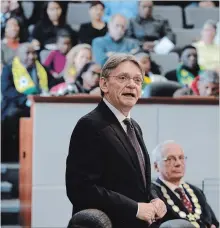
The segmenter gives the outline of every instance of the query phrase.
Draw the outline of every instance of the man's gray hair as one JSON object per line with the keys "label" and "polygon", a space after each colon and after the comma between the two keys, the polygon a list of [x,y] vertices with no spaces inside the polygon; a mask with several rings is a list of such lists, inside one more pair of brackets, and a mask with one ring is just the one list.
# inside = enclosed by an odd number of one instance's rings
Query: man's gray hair
{"label": "man's gray hair", "polygon": [[114,14],[111,16],[109,21],[108,24],[112,23],[115,19],[117,17],[121,17],[125,19],[126,25],[126,29],[128,25],[128,20],[124,15],[117,13],[115,14]]}
{"label": "man's gray hair", "polygon": [[216,71],[210,70],[206,70],[202,72],[199,76],[199,81],[203,82],[207,82],[217,84],[219,84],[219,75]]}
{"label": "man's gray hair", "polygon": [[161,160],[162,156],[162,152],[164,149],[166,145],[177,143],[173,140],[167,140],[163,142],[158,144],[153,150],[152,153],[152,159],[153,163],[158,161]]}
{"label": "man's gray hair", "polygon": [[142,75],[144,78],[144,71],[141,65],[135,56],[134,56],[130,54],[117,53],[115,54],[114,54],[110,57],[109,58],[104,65],[102,69],[101,76],[102,77],[104,78],[108,78],[112,71],[115,69],[123,62],[129,61],[132,62],[139,68]]}
{"label": "man's gray hair", "polygon": [[203,29],[207,26],[212,26],[216,31],[217,27],[217,22],[213,20],[209,19],[204,23],[203,28]]}

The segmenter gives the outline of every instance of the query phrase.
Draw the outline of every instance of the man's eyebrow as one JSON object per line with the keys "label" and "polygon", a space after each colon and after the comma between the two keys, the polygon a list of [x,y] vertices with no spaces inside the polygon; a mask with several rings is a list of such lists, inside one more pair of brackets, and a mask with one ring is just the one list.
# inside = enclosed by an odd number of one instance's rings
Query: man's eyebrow
{"label": "man's eyebrow", "polygon": [[[128,73],[126,72],[122,72],[117,75],[118,76],[132,76]],[[134,77],[140,76],[141,78],[142,76],[141,72],[140,74],[136,74]]]}

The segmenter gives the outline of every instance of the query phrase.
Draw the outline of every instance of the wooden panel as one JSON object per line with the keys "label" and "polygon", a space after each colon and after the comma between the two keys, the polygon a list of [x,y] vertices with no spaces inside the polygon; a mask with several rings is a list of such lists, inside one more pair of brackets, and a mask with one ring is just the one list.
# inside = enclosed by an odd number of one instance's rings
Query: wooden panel
{"label": "wooden panel", "polygon": [[[210,97],[188,96],[184,96],[184,97],[177,98],[163,97],[140,98],[137,103],[140,104],[164,104],[187,105],[185,104],[194,105],[217,105],[219,104],[219,100],[218,98]],[[101,98],[102,97],[89,95],[81,94],[80,95],[66,96],[54,97],[30,96],[30,98],[33,102],[38,103],[89,103],[96,103],[100,102]]]}
{"label": "wooden panel", "polygon": [[19,157],[20,161],[19,180],[19,195],[21,207],[20,215],[22,224],[26,227],[31,227],[31,219],[32,197],[32,148],[33,140],[32,119],[30,118],[21,118],[20,121],[20,130],[19,128],[20,133],[19,138],[20,136]]}

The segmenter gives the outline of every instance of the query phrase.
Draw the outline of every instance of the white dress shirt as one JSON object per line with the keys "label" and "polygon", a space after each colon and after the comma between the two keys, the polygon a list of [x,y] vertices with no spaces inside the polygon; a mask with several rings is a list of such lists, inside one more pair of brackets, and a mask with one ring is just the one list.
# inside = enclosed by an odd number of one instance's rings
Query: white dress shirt
{"label": "white dress shirt", "polygon": [[123,114],[110,103],[104,98],[103,99],[103,100],[110,110],[111,110],[118,120],[125,132],[127,133],[127,127],[124,123],[123,121],[127,118],[131,119],[130,118],[130,112],[129,112],[127,117]]}
{"label": "white dress shirt", "polygon": [[[184,184],[184,182],[185,181],[181,180],[179,186],[176,185],[172,183],[165,180],[160,176],[159,179],[173,192],[180,200],[180,195],[176,192],[174,191],[178,188],[182,188],[185,193],[185,191],[183,187],[182,184]],[[186,195],[186,196],[189,201],[188,195],[187,197],[187,193]]]}

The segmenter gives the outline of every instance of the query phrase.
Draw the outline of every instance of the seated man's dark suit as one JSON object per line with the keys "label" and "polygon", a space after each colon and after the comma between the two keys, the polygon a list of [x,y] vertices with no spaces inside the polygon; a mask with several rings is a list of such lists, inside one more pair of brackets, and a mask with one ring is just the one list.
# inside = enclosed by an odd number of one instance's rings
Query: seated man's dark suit
{"label": "seated man's dark suit", "polygon": [[[162,186],[166,189],[167,193],[170,197],[170,198],[179,209],[187,215],[190,213],[188,211],[182,202],[172,190],[162,181],[158,178],[152,185],[152,189],[154,189],[161,200],[163,200],[167,207],[167,212],[165,216],[162,219],[163,222],[170,220],[177,219],[184,219],[180,217],[180,213],[173,210],[173,206],[169,205],[167,200],[165,196],[161,187]],[[201,207],[201,213],[200,218],[196,219],[196,221],[200,226],[200,228],[209,228],[212,224],[216,226],[217,227],[219,227],[219,223],[216,218],[212,210],[208,204],[205,197],[204,193],[198,188],[192,185],[187,183],[198,199],[198,203]],[[183,185],[183,187],[188,198],[191,202],[193,206],[193,209],[192,214],[195,214],[195,203],[193,203],[192,198]],[[185,219],[189,221],[188,217],[185,218]]]}
{"label": "seated man's dark suit", "polygon": [[[137,155],[126,133],[116,117],[102,100],[97,108],[79,120],[72,134],[67,160],[66,177],[66,187],[68,197],[73,205],[73,215],[81,210],[91,208],[98,209],[106,213],[112,222],[114,228],[148,228],[148,223],[137,219],[136,217],[138,206],[137,202],[149,202],[153,198],[151,195],[151,175],[149,155],[143,141],[141,129],[137,123],[132,118],[132,122],[145,159],[146,169],[146,186],[145,188],[138,160]],[[151,227],[159,227],[155,222]]]}

